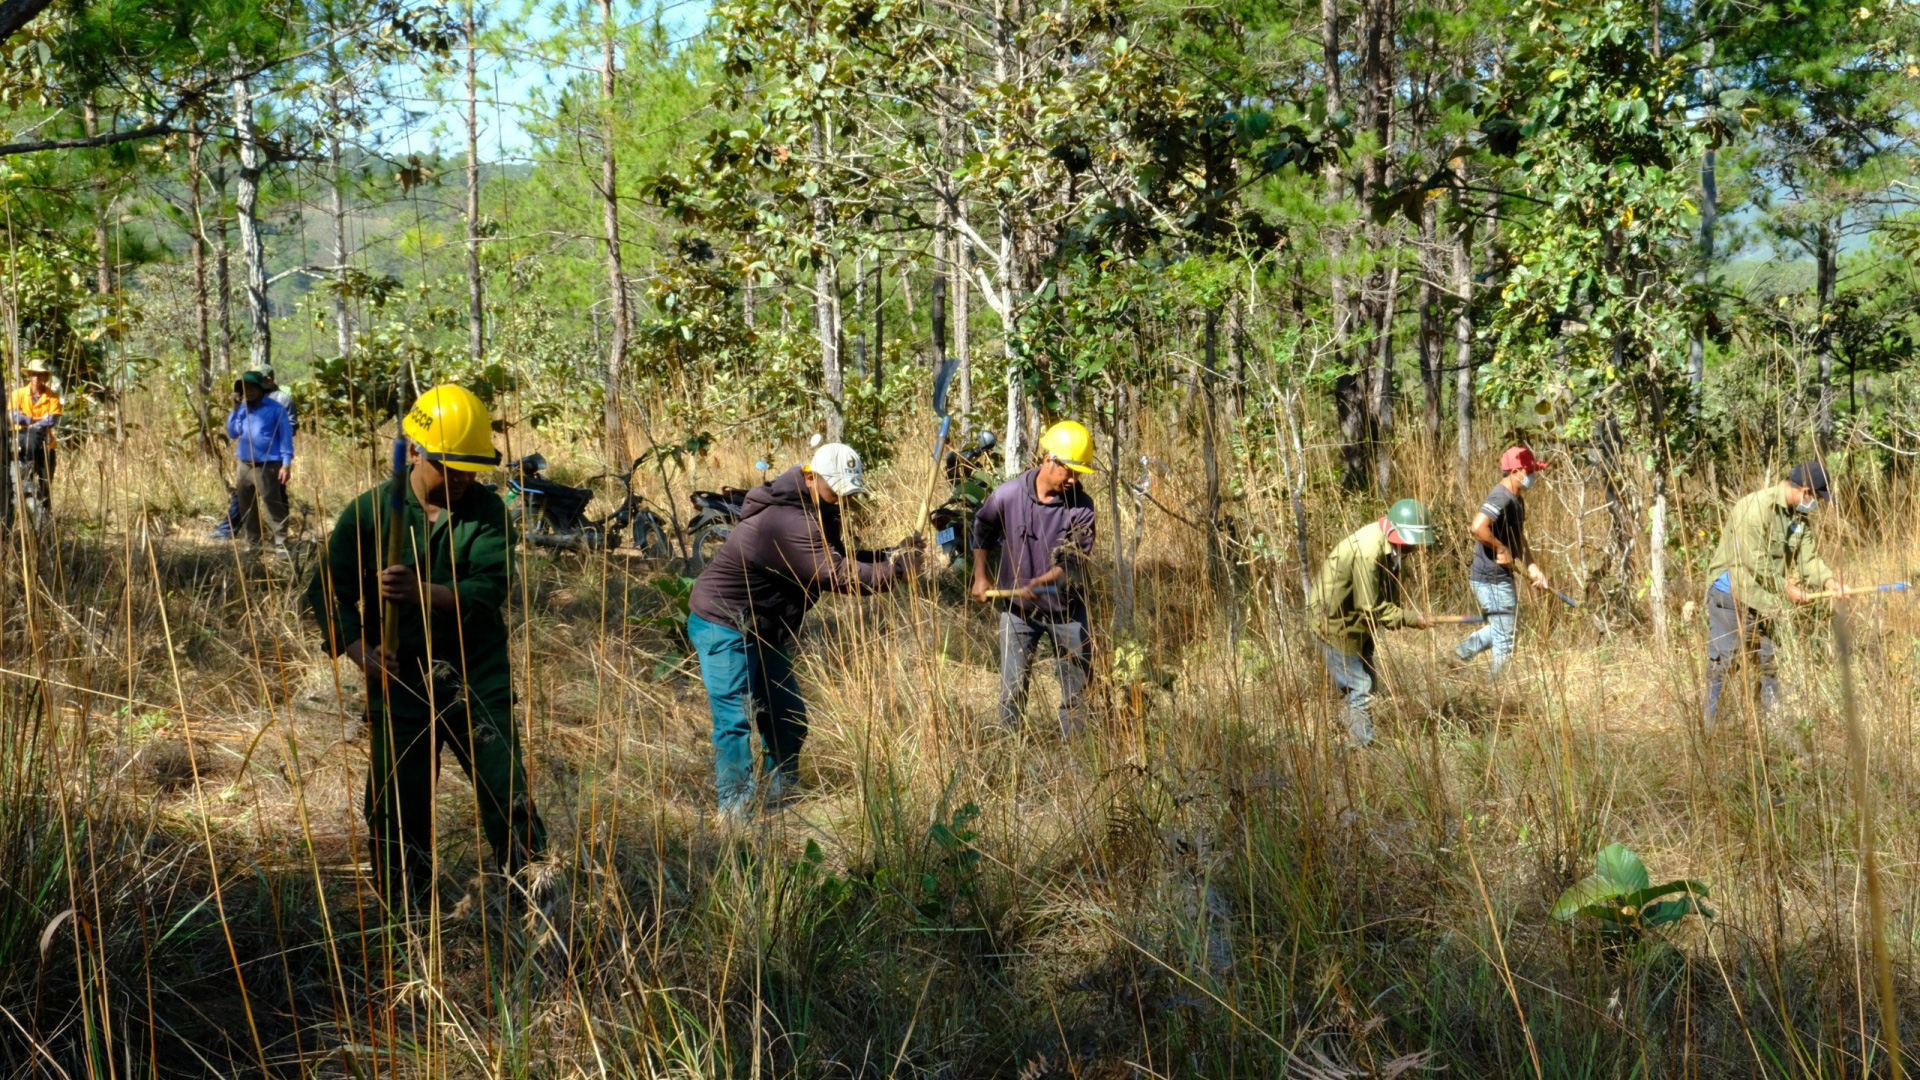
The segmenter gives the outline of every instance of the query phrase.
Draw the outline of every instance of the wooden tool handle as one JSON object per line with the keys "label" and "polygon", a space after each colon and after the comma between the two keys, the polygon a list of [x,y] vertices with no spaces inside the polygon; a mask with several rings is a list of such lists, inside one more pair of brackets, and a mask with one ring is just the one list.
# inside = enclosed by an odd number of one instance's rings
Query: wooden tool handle
{"label": "wooden tool handle", "polygon": [[1034,587],[1030,590],[1026,589],[989,589],[984,594],[987,599],[1017,599],[1024,598],[1029,591],[1038,596],[1054,595],[1059,591],[1057,586],[1048,585]]}
{"label": "wooden tool handle", "polygon": [[1427,616],[1429,625],[1458,625],[1482,623],[1486,621],[1484,615],[1465,615],[1439,614]]}

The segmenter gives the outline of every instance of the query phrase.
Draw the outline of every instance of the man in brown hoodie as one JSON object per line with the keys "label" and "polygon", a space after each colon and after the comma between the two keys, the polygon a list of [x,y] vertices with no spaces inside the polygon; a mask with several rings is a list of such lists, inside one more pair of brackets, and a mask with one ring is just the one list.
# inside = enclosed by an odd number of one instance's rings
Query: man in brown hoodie
{"label": "man in brown hoodie", "polygon": [[862,462],[852,447],[833,442],[820,447],[808,467],[794,467],[747,494],[741,520],[696,581],[690,597],[689,636],[698,653],[712,715],[718,801],[724,814],[743,815],[755,807],[752,731],[759,730],[768,782],[767,802],[777,802],[796,786],[798,755],[807,733],[806,709],[793,670],[793,647],[806,614],[821,592],[863,593],[883,591],[916,574],[920,566],[920,543],[909,539],[891,553],[847,552],[843,542],[839,500],[865,491]]}

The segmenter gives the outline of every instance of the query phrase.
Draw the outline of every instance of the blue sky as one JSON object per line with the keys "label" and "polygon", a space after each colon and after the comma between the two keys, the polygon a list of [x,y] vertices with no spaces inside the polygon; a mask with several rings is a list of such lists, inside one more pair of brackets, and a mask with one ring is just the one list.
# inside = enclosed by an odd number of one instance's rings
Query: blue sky
{"label": "blue sky", "polygon": [[[579,56],[570,63],[552,64],[536,56],[483,52],[479,61],[481,89],[479,97],[480,154],[484,161],[513,163],[526,160],[530,142],[525,130],[529,119],[537,117],[543,93],[549,101],[567,80],[600,62],[597,44],[589,56]],[[454,80],[434,94],[425,75],[414,69],[394,76],[401,97],[414,103],[418,115],[400,122],[384,143],[387,152],[397,156],[439,149],[452,153],[464,151],[463,110],[459,72],[441,78]],[[597,20],[599,4],[510,0],[505,3],[481,4],[482,17],[493,30],[511,28],[513,38],[550,41],[585,14]],[[670,40],[682,41],[699,32],[707,17],[711,0],[667,0],[646,4],[617,0],[616,16],[629,23],[661,21]],[[464,53],[455,53],[455,64],[464,64]]]}

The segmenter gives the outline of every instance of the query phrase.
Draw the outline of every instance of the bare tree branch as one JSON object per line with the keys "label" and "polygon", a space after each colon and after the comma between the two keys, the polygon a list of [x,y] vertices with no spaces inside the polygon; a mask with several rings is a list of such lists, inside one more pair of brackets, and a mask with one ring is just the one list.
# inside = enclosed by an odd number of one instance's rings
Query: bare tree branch
{"label": "bare tree branch", "polygon": [[184,131],[166,121],[162,121],[136,128],[104,133],[90,137],[38,140],[5,144],[0,144],[0,157],[53,150],[96,148]]}

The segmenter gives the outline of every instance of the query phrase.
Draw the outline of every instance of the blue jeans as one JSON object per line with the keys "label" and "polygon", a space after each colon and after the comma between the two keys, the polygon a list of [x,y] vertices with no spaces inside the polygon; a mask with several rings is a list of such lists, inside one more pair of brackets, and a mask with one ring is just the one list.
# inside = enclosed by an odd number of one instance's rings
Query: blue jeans
{"label": "blue jeans", "polygon": [[1372,742],[1374,734],[1370,718],[1370,706],[1374,687],[1380,680],[1374,661],[1374,646],[1370,639],[1358,654],[1347,653],[1320,641],[1321,649],[1330,680],[1345,696],[1347,705],[1345,719],[1349,734],[1355,744],[1365,746]]}
{"label": "blue jeans", "polygon": [[1514,654],[1517,635],[1517,586],[1511,578],[1503,583],[1469,582],[1486,620],[1486,625],[1460,643],[1455,652],[1461,661],[1471,660],[1480,653],[1491,649],[1490,673],[1497,675]]}
{"label": "blue jeans", "polygon": [[743,811],[751,807],[755,793],[752,738],[757,727],[763,749],[763,761],[773,796],[791,787],[797,779],[797,760],[808,730],[805,706],[794,674],[791,654],[690,612],[687,633],[700,658],[702,678],[709,695],[718,800],[722,811]]}

